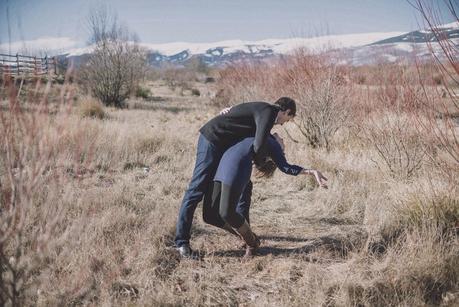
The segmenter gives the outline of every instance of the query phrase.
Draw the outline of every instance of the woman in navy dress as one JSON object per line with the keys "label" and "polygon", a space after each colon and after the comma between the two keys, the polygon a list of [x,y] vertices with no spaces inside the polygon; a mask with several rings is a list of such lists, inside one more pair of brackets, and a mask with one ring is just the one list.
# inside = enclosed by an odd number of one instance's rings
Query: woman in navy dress
{"label": "woman in navy dress", "polygon": [[[214,184],[211,193],[204,199],[203,212],[203,218],[205,222],[226,230],[238,235],[243,238],[247,246],[247,251],[246,256],[250,256],[259,246],[260,242],[257,237],[252,231],[248,222],[248,208],[237,208],[238,201],[247,184],[249,184],[252,171],[253,149],[252,149],[254,137],[248,137],[231,147],[223,154],[214,178]],[[327,188],[325,182],[327,180],[318,170],[306,169],[296,165],[289,164],[286,159],[281,145],[282,141],[279,137],[271,135],[267,139],[269,160],[259,171],[269,176],[274,172],[276,166],[283,172],[289,175],[296,176],[300,174],[313,175],[320,186]]]}

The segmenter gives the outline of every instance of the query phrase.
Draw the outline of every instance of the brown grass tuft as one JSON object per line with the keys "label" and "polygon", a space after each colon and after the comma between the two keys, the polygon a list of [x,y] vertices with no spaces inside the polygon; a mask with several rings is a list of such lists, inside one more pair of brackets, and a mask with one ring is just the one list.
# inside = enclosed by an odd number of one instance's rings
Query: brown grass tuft
{"label": "brown grass tuft", "polygon": [[80,102],[78,107],[78,111],[81,117],[87,117],[92,118],[103,119],[107,118],[107,115],[103,108],[102,104],[95,99],[88,97],[86,97]]}

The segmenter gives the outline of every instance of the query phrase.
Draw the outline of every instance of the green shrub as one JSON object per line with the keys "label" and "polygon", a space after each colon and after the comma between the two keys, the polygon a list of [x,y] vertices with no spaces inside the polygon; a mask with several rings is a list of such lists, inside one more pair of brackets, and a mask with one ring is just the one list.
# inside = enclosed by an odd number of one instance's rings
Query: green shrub
{"label": "green shrub", "polygon": [[408,225],[417,228],[424,226],[433,226],[437,227],[444,232],[454,231],[459,224],[459,200],[452,195],[439,195],[429,198],[412,195],[406,202],[401,205],[401,216],[406,219]]}
{"label": "green shrub", "polygon": [[192,88],[191,91],[192,95],[195,96],[200,96],[201,94],[199,90],[195,88]]}
{"label": "green shrub", "polygon": [[150,89],[146,87],[138,86],[135,92],[135,96],[138,98],[148,99],[152,94],[151,90]]}

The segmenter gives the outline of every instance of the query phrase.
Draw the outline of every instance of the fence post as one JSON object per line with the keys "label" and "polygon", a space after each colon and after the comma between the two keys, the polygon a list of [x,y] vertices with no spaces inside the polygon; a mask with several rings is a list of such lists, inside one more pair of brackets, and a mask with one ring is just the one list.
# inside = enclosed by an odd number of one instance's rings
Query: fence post
{"label": "fence post", "polygon": [[36,55],[35,57],[34,55],[34,75],[38,75],[37,58]]}
{"label": "fence post", "polygon": [[17,52],[16,56],[17,60],[17,71],[18,77],[20,74],[20,68],[19,64],[20,66],[19,61],[19,55]]}
{"label": "fence post", "polygon": [[45,66],[46,74],[49,74],[48,62],[48,58],[46,54],[45,59]]}
{"label": "fence post", "polygon": [[57,61],[56,57],[53,57],[54,67],[54,72],[57,77]]}
{"label": "fence post", "polygon": [[4,74],[9,75],[10,73],[10,67],[9,63],[8,65],[5,65],[5,59],[3,56],[2,60],[3,64],[3,70]]}

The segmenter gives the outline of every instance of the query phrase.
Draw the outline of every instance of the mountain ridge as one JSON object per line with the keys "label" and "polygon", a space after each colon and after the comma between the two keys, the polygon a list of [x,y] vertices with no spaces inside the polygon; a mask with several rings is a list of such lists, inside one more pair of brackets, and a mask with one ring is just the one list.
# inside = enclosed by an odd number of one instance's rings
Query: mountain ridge
{"label": "mountain ridge", "polygon": [[[233,40],[227,40],[210,43],[195,43],[179,42],[155,44],[145,43],[138,43],[147,50],[147,58],[150,65],[155,66],[160,66],[164,64],[185,65],[190,61],[196,59],[209,66],[217,66],[224,65],[247,59],[260,59],[291,54],[296,48],[305,48],[312,52],[336,52],[342,54],[340,60],[343,64],[360,65],[370,64],[381,60],[391,62],[409,60],[413,58],[426,58],[431,56],[431,50],[441,51],[441,47],[438,42],[438,38],[446,38],[452,40],[457,46],[459,42],[459,21],[436,26],[436,34],[429,30],[417,30],[409,32],[384,32],[332,35],[304,38],[268,39],[255,41]],[[77,64],[83,61],[94,49],[94,45],[80,48],[71,48],[67,47],[65,51],[60,52],[59,58],[67,60],[71,59]],[[67,38],[63,38],[64,46],[71,46],[71,41]],[[51,37],[48,41],[54,41]],[[42,39],[38,41],[47,41]]]}

